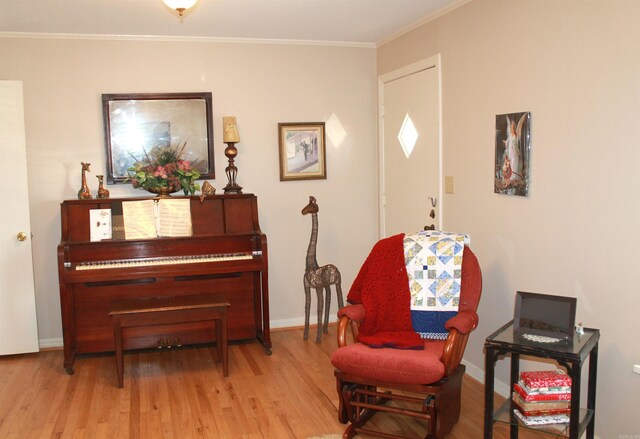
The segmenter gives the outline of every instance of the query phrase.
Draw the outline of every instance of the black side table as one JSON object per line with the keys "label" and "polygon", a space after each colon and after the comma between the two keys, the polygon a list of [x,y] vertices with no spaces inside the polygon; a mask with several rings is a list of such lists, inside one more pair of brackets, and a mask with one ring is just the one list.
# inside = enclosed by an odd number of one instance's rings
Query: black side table
{"label": "black side table", "polygon": [[[597,362],[598,345],[600,334],[598,329],[585,328],[583,335],[575,334],[573,343],[562,344],[554,343],[538,343],[520,340],[514,333],[512,320],[485,339],[485,394],[484,439],[491,439],[493,434],[493,425],[496,420],[510,424],[510,439],[518,439],[518,428],[523,425],[513,414],[513,405],[510,397],[494,413],[494,368],[499,357],[511,355],[510,382],[510,392],[519,376],[519,363],[520,355],[524,355],[555,360],[560,365],[564,366],[572,380],[572,391],[570,421],[568,425],[568,435],[564,424],[554,425],[526,426],[528,428],[575,439],[579,439],[586,428],[588,439],[594,439]],[[583,363],[587,356],[589,360],[588,391],[586,409],[580,409],[580,401],[581,375]]]}

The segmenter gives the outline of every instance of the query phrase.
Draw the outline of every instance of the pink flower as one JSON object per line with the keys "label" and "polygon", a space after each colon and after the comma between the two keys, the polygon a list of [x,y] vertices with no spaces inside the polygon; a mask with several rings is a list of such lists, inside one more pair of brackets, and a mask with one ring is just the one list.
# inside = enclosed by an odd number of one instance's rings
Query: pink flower
{"label": "pink flower", "polygon": [[176,168],[176,164],[174,163],[168,163],[166,164],[165,164],[164,168],[167,175],[171,175],[175,172]]}
{"label": "pink flower", "polygon": [[182,170],[183,171],[188,171],[191,169],[191,165],[189,161],[184,160],[180,160],[178,163],[178,169]]}
{"label": "pink flower", "polygon": [[166,179],[167,178],[167,174],[164,167],[160,166],[157,166],[156,170],[154,172],[154,176]]}

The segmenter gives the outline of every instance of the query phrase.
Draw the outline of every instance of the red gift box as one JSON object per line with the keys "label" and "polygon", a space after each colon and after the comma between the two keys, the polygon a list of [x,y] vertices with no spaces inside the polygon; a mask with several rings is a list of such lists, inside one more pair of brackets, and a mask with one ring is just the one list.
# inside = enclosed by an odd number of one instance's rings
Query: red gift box
{"label": "red gift box", "polygon": [[526,372],[521,372],[520,379],[525,386],[532,390],[539,389],[545,389],[557,387],[571,386],[571,378],[566,373],[558,371],[530,371]]}

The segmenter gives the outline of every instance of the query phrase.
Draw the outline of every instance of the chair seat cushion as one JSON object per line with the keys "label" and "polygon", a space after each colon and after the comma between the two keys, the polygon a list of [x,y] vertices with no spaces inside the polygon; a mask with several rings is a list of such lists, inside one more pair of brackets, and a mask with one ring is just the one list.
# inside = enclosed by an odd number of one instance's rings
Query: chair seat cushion
{"label": "chair seat cushion", "polygon": [[404,350],[389,348],[372,348],[361,343],[356,343],[340,348],[332,354],[331,361],[334,367],[343,372],[375,380],[407,384],[431,384],[443,378],[445,371],[441,358],[443,353],[444,341],[425,341],[425,350]]}

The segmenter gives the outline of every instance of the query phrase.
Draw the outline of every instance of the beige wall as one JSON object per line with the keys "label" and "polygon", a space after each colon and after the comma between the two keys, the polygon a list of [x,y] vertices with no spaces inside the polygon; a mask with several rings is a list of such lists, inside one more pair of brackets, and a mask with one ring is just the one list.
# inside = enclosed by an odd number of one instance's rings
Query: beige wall
{"label": "beige wall", "polygon": [[[600,438],[628,438],[640,436],[640,420],[636,415],[640,400],[640,377],[632,372],[632,364],[640,363],[639,322],[640,295],[638,288],[640,274],[635,258],[639,249],[638,218],[640,214],[640,152],[636,132],[640,110],[640,1],[476,0],[385,45],[378,49],[378,75],[438,53],[442,55],[444,174],[455,177],[455,193],[444,198],[444,229],[469,232],[484,273],[483,299],[479,307],[480,325],[471,338],[465,357],[470,370],[483,379],[483,339],[512,317],[515,290],[533,291],[578,297],[577,318],[588,327],[600,328],[602,336],[599,355],[596,431]],[[492,173],[495,149],[495,115],[523,111],[532,112],[531,190],[528,198],[494,194]],[[501,361],[497,370],[503,383],[508,381],[508,361]]]}
{"label": "beige wall", "polygon": [[[316,196],[320,207],[319,220],[318,260],[320,264],[333,263],[342,271],[345,293],[377,236],[376,210],[377,196],[375,53],[374,48],[190,42],[116,41],[61,39],[0,38],[0,79],[22,80],[24,84],[28,164],[39,335],[44,344],[61,344],[61,328],[56,253],[60,237],[59,203],[64,199],[74,198],[80,186],[80,161],[92,163],[88,181],[94,193],[97,188],[96,174],[105,174],[105,156],[101,103],[101,93],[210,91],[213,95],[216,178],[212,183],[220,193],[226,184],[224,147],[221,127],[223,115],[236,115],[241,139],[236,165],[239,169],[238,182],[246,192],[258,195],[261,226],[269,241],[271,318],[273,327],[299,325],[304,323],[304,296],[302,283],[312,218],[300,214],[310,195]],[[327,125],[327,180],[279,182],[277,122],[327,122],[332,118],[340,124],[347,136],[338,144],[332,140],[336,125]],[[127,185],[109,186],[112,197],[149,195]],[[315,295],[311,315],[315,315]],[[337,309],[334,295],[332,311]]]}
{"label": "beige wall", "polygon": [[[633,0],[584,1],[528,0],[476,0],[385,45],[377,50],[378,75],[438,53],[442,54],[444,174],[455,177],[455,194],[444,199],[445,229],[469,232],[484,272],[484,296],[480,308],[480,326],[473,334],[465,359],[471,372],[482,379],[484,337],[510,318],[516,289],[577,296],[579,318],[586,326],[601,328],[596,431],[602,439],[639,436],[640,422],[634,415],[640,403],[640,376],[631,373],[631,364],[640,363],[640,345],[637,341],[638,273],[633,259],[640,240],[637,232],[640,149],[636,144],[635,128],[640,111],[640,3]],[[240,132],[239,183],[259,197],[262,228],[269,237],[272,321],[279,326],[302,323],[303,299],[301,280],[311,220],[299,214],[309,195],[317,196],[320,206],[319,263],[334,263],[342,270],[345,293],[377,235],[376,52],[365,48],[277,45],[0,38],[0,78],[24,80],[30,196],[40,339],[49,340],[61,337],[55,249],[59,239],[59,201],[76,196],[80,178],[79,161],[92,162],[92,176],[105,169],[100,100],[101,93],[138,92],[212,91],[214,100],[217,188],[225,186],[221,116],[237,115]],[[335,113],[348,135],[339,146],[328,140],[328,180],[279,183],[276,123],[290,121],[327,121]],[[529,198],[494,195],[492,177],[496,113],[532,111],[532,180]],[[109,187],[113,196],[144,195],[127,187]],[[499,379],[507,381],[507,360],[498,365]]]}

